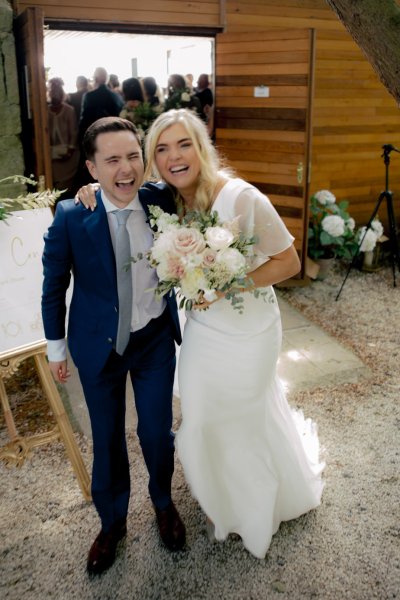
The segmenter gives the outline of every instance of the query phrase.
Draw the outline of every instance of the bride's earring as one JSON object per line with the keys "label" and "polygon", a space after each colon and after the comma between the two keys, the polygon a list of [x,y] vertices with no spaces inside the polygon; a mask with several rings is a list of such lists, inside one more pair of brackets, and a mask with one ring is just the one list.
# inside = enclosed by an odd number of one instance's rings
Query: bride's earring
{"label": "bride's earring", "polygon": [[206,518],[206,530],[208,538],[210,543],[212,543],[216,541],[215,534],[215,526],[213,522],[207,517]]}

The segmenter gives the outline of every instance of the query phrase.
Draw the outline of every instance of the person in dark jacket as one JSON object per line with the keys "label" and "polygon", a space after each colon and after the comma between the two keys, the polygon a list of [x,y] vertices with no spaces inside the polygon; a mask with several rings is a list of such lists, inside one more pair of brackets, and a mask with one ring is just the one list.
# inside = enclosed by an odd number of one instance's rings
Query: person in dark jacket
{"label": "person in dark jacket", "polygon": [[90,125],[98,119],[107,116],[119,116],[123,106],[123,100],[120,95],[114,92],[107,86],[108,80],[108,72],[102,67],[97,67],[93,75],[94,83],[94,89],[86,94],[83,99],[79,125],[79,139],[82,140],[85,132]]}

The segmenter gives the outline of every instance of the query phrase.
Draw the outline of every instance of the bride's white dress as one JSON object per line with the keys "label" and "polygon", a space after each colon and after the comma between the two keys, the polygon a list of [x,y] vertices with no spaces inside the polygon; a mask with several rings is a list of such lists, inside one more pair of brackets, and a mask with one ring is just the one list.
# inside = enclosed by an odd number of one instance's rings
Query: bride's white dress
{"label": "bride's white dress", "polygon": [[[176,437],[177,452],[192,493],[215,526],[216,539],[223,540],[232,531],[240,535],[246,548],[256,557],[263,558],[281,521],[294,519],[319,505],[323,487],[318,440],[314,424],[290,408],[275,371],[281,344],[281,318],[274,291],[270,286],[267,299],[245,293],[244,314],[239,314],[226,299],[218,300],[206,311],[187,312],[178,370],[179,392],[181,400],[182,422]],[[213,206],[224,222],[240,215],[241,230],[258,235],[251,270],[290,246],[293,239],[268,199],[254,187],[237,178],[228,181],[219,194]]]}

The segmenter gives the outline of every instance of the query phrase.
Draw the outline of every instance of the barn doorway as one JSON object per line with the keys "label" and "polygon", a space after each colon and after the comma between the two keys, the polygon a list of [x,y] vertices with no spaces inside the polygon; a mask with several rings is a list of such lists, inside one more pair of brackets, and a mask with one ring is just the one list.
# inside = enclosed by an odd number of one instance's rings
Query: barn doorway
{"label": "barn doorway", "polygon": [[212,81],[214,69],[214,38],[171,35],[153,35],[130,33],[61,30],[47,29],[44,33],[44,63],[47,78],[60,77],[64,80],[64,88],[67,93],[76,91],[75,84],[77,75],[83,75],[90,80],[96,67],[103,66],[109,74],[116,74],[121,82],[127,78],[153,76],[162,89],[166,91],[168,76],[172,73],[191,74],[195,85],[200,74],[207,73]]}

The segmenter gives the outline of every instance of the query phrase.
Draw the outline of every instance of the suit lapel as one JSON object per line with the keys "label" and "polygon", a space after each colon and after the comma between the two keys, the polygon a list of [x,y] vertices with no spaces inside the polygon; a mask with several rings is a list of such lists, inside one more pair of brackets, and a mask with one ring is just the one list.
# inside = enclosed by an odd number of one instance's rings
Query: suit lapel
{"label": "suit lapel", "polygon": [[99,261],[103,264],[111,283],[115,285],[116,281],[115,260],[114,251],[112,245],[108,221],[107,214],[101,199],[101,194],[99,190],[96,194],[97,207],[93,212],[88,210],[84,218],[84,225],[91,240],[96,250]]}

